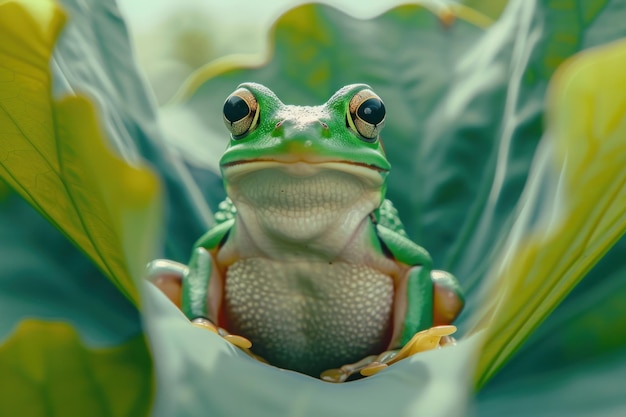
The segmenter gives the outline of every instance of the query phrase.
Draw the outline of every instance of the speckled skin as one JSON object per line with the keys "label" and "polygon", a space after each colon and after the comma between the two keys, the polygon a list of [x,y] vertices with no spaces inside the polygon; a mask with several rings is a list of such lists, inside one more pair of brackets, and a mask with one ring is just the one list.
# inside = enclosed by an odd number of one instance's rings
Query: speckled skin
{"label": "speckled skin", "polygon": [[372,268],[343,262],[334,263],[304,262],[286,263],[259,258],[251,258],[234,263],[227,272],[225,294],[229,330],[254,341],[255,353],[277,366],[316,376],[330,367],[337,367],[383,351],[389,342],[392,319],[393,289],[393,279]]}

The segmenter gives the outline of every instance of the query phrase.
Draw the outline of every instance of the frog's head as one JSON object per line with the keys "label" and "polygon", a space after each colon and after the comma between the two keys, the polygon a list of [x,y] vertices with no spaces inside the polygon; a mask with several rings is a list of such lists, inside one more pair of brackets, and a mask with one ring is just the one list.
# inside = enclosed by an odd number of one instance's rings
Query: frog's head
{"label": "frog's head", "polygon": [[[386,178],[390,168],[379,136],[385,122],[385,107],[382,101],[367,85],[357,84],[346,86],[335,93],[323,106],[302,106],[286,105],[269,89],[259,84],[244,83],[226,99],[224,106],[224,121],[231,134],[230,143],[220,162],[222,173],[228,194],[238,207],[242,204],[256,207],[262,218],[264,209],[275,217],[301,211],[303,218],[318,215],[331,221],[336,215],[355,214],[368,215],[383,201],[386,188]],[[283,207],[284,213],[278,212]]]}

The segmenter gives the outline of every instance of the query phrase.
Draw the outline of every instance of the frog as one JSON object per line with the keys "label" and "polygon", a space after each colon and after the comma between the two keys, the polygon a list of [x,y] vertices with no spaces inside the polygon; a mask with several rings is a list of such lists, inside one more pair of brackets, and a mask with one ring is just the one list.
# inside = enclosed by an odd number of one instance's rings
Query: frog
{"label": "frog", "polygon": [[340,89],[321,106],[285,105],[272,90],[258,83],[243,83],[224,101],[222,118],[231,138],[219,162],[227,197],[214,215],[217,223],[195,242],[188,265],[161,259],[149,263],[147,275],[183,312],[191,322],[221,335],[254,357],[275,366],[334,382],[343,382],[357,375],[370,375],[409,355],[454,342],[452,324],[463,308],[464,296],[458,281],[451,273],[435,269],[429,252],[410,239],[391,200],[385,198],[390,167],[380,135],[386,120],[386,108],[381,98],[367,84],[351,84]]}

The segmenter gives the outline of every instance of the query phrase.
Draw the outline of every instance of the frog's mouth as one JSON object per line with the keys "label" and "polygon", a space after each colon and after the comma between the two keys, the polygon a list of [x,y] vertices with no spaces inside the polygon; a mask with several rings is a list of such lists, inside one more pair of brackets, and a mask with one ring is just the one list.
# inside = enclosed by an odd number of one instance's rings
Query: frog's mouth
{"label": "frog's mouth", "polygon": [[353,176],[359,179],[368,187],[372,187],[377,188],[382,186],[389,171],[377,166],[357,162],[345,161],[331,161],[313,162],[304,160],[284,161],[273,159],[255,159],[233,162],[229,163],[222,166],[224,178],[228,183],[234,183],[247,175],[269,169],[277,169],[294,178],[304,178],[313,176],[323,171],[331,171],[342,172]]}

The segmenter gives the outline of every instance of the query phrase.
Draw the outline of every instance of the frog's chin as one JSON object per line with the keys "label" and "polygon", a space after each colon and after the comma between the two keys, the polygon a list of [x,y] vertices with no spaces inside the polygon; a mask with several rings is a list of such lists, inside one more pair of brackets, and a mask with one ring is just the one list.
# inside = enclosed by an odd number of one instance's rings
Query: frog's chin
{"label": "frog's chin", "polygon": [[338,162],[328,162],[312,164],[303,162],[289,163],[280,163],[272,161],[261,161],[231,166],[224,170],[228,194],[237,208],[240,219],[248,228],[259,229],[254,234],[262,234],[286,241],[307,243],[319,238],[326,241],[330,233],[349,237],[358,226],[380,203],[384,186],[384,173],[363,165]]}

